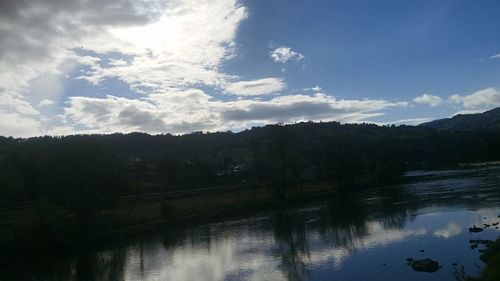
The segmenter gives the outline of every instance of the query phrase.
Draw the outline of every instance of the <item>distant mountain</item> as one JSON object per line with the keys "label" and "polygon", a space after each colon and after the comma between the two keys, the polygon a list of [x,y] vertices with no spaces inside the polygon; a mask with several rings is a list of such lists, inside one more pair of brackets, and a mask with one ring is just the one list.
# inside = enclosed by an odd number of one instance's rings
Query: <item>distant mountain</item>
{"label": "distant mountain", "polygon": [[428,122],[418,125],[421,127],[428,127],[440,130],[466,131],[471,130],[500,130],[500,107],[481,113],[477,114],[459,114],[454,116],[450,118],[441,119]]}

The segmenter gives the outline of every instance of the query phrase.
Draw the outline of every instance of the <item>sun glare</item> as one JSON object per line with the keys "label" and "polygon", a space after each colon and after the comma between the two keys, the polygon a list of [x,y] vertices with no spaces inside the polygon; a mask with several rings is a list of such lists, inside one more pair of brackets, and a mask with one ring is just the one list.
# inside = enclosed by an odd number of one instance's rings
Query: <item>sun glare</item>
{"label": "sun glare", "polygon": [[155,53],[165,51],[175,51],[177,50],[176,46],[181,42],[181,30],[182,23],[180,19],[175,17],[169,17],[163,16],[159,21],[145,26],[126,27],[114,29],[111,32],[116,38],[130,46],[133,52],[142,52],[146,51]]}

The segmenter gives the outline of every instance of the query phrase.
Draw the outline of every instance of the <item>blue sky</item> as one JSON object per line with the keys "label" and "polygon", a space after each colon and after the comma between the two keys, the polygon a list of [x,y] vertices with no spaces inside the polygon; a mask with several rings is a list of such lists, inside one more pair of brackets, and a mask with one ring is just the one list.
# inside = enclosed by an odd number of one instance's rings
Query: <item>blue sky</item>
{"label": "blue sky", "polygon": [[458,113],[481,112],[500,105],[500,1],[258,1],[216,0],[74,1],[58,3],[49,0],[25,1],[2,1],[0,11],[0,135],[21,136],[125,132],[171,133],[180,134],[195,131],[239,130],[253,126],[279,122],[325,121],[415,124],[432,119],[448,117]]}

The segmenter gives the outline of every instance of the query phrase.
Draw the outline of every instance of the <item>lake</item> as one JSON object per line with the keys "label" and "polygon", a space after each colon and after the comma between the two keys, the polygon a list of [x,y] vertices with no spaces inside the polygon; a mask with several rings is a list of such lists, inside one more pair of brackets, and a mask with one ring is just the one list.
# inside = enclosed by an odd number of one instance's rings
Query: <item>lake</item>
{"label": "lake", "polygon": [[[451,281],[464,272],[470,275],[477,275],[483,264],[479,259],[480,251],[485,245],[470,244],[470,240],[499,238],[500,232],[493,224],[500,222],[500,165],[442,171],[415,171],[407,173],[407,182],[401,185],[367,190],[357,194],[349,194],[287,209],[278,209],[253,215],[148,235],[121,246],[62,260],[47,261],[51,266],[40,266],[26,265],[23,269],[13,268],[0,272],[0,280],[180,280],[346,280],[361,281],[394,280],[419,281],[430,280]],[[436,273],[415,272],[407,263],[407,258],[419,259],[428,258],[438,261],[441,267]],[[491,226],[479,233],[470,233],[468,228],[474,225],[482,227],[485,223]]]}

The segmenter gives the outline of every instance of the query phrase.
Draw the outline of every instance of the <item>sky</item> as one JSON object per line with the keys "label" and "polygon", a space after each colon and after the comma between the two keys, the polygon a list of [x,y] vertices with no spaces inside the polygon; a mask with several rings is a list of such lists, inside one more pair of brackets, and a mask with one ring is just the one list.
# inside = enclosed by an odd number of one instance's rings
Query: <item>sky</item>
{"label": "sky", "polygon": [[292,123],[306,121],[338,121],[343,123],[416,124],[457,114],[482,112],[500,106],[500,1],[422,0],[395,1],[321,0],[133,0],[0,0],[0,135],[19,137],[97,133],[134,132],[183,134],[198,131],[237,131],[273,123]]}

